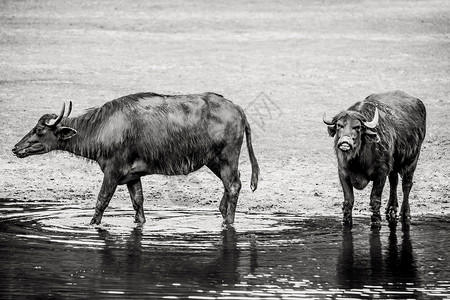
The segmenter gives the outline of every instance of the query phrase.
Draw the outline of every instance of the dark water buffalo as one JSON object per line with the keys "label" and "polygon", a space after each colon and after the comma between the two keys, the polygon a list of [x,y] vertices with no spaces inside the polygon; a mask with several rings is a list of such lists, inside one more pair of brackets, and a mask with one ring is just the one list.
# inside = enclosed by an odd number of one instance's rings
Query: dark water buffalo
{"label": "dark water buffalo", "polygon": [[70,110],[64,118],[65,109],[64,104],[59,116],[50,113],[42,116],[35,127],[14,147],[13,152],[16,156],[21,158],[32,155],[46,153],[53,150],[63,150],[98,162],[104,174],[104,178],[91,224],[99,224],[117,186],[123,183],[127,185],[136,214],[135,221],[139,223],[145,223],[142,186],[140,177],[151,174],[178,175],[191,173],[206,165],[212,172],[222,180],[225,190],[220,205],[220,210],[227,224],[233,223],[241,184],[238,168],[239,156],[245,132],[248,151],[252,168],[251,189],[256,190],[258,181],[259,169],[252,147],[250,126],[242,109],[223,97],[213,93],[168,96],[151,93],[139,93],[113,100],[98,108],[91,109],[81,116],[69,118]]}
{"label": "dark water buffalo", "polygon": [[410,217],[409,196],[413,181],[413,176],[418,160],[422,143],[426,132],[426,111],[424,105],[419,99],[412,97],[401,91],[395,91],[379,94],[372,94],[363,101],[356,103],[329,120],[324,113],[323,122],[328,125],[328,133],[335,138],[335,147],[338,163],[338,172],[344,195],[343,210],[343,222],[348,225],[352,225],[352,210],[354,202],[353,187],[359,190],[364,189],[370,181],[374,182],[370,198],[370,205],[372,210],[371,225],[378,228],[381,224],[380,208],[383,188],[388,176],[390,185],[390,195],[386,210],[386,216],[391,226],[396,224],[398,202],[397,195],[398,175],[402,175],[403,200],[400,214],[403,221],[408,224]]}

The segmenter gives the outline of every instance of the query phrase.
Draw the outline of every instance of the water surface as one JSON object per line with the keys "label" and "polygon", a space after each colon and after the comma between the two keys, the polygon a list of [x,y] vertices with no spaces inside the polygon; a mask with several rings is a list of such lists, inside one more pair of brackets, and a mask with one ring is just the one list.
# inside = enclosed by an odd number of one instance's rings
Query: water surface
{"label": "water surface", "polygon": [[339,219],[332,217],[306,218],[301,216],[280,214],[237,214],[235,227],[222,228],[220,214],[211,210],[189,211],[172,210],[166,211],[146,211],[147,223],[141,227],[133,223],[133,211],[118,207],[108,210],[100,227],[88,225],[94,209],[81,204],[72,204],[41,200],[31,201],[20,201],[12,199],[0,199],[0,298],[83,298],[150,299],[245,299],[249,298],[270,299],[339,299],[343,298],[366,299],[450,299],[449,217],[414,218],[409,229],[400,227],[390,230],[386,225],[380,230],[370,230],[369,218],[355,219],[353,230],[343,229]]}

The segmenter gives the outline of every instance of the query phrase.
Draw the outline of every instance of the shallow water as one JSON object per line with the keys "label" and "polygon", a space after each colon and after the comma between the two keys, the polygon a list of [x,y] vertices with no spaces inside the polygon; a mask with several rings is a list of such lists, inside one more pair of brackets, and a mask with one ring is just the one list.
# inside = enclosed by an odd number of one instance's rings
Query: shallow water
{"label": "shallow water", "polygon": [[147,223],[141,227],[133,223],[134,211],[115,207],[108,210],[100,227],[88,225],[94,210],[82,204],[69,204],[52,201],[22,201],[0,198],[0,298],[106,298],[129,299],[137,298],[174,299],[296,299],[300,298],[315,299],[376,299],[396,298],[443,299],[450,298],[450,243],[449,239],[450,217],[414,218],[408,231],[400,227],[391,231],[386,225],[380,230],[371,230],[368,218],[355,219],[353,230],[343,230],[339,219],[332,217],[310,218],[281,214],[237,214],[234,228],[222,228],[220,215],[214,211],[146,211]]}

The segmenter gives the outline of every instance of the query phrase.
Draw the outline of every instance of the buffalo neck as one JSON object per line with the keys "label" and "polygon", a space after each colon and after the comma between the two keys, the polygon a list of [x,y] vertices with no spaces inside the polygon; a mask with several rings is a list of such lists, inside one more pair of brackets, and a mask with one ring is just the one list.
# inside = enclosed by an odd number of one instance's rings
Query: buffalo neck
{"label": "buffalo neck", "polygon": [[340,167],[344,167],[345,169],[358,171],[363,170],[372,169],[367,167],[377,163],[373,161],[374,159],[373,154],[377,151],[376,147],[374,143],[363,143],[360,148],[355,150],[355,152],[347,154],[338,149],[336,151],[337,156]]}
{"label": "buffalo neck", "polygon": [[98,143],[95,138],[96,134],[95,134],[97,127],[95,123],[87,124],[90,122],[88,120],[84,120],[78,116],[74,118],[66,118],[62,120],[61,125],[75,129],[78,133],[70,139],[60,142],[60,146],[58,150],[66,151],[78,156],[86,158],[92,160],[97,161],[99,158],[100,148]]}

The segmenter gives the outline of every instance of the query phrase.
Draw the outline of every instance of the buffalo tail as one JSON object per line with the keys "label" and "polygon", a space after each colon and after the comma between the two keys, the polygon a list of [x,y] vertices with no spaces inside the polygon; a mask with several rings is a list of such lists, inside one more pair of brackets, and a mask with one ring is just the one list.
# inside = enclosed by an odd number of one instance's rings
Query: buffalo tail
{"label": "buffalo tail", "polygon": [[250,186],[252,191],[254,191],[257,189],[259,176],[259,168],[256,157],[255,157],[253,148],[251,140],[251,129],[246,117],[244,114],[245,122],[245,130],[247,147],[250,160],[252,169],[251,184]]}

